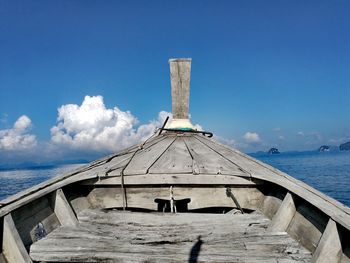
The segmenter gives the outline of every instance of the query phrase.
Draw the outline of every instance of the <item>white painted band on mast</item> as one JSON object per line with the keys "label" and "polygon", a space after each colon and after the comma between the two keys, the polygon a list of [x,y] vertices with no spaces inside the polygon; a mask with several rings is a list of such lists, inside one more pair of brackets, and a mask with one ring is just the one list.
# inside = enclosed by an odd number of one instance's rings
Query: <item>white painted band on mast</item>
{"label": "white painted band on mast", "polygon": [[167,127],[167,128],[178,129],[194,129],[194,128],[189,119],[189,100],[190,82],[191,64],[192,58],[179,58],[177,59],[169,59],[170,71],[171,85],[172,103],[172,107],[173,119]]}

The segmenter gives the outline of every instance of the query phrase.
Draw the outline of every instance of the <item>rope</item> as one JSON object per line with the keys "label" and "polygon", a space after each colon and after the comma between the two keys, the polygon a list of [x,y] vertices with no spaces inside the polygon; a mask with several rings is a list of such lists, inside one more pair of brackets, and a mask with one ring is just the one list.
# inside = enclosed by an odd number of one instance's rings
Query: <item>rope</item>
{"label": "rope", "polygon": [[156,131],[153,135],[148,138],[142,143],[139,146],[139,147],[133,154],[130,158],[127,163],[124,167],[121,172],[121,185],[123,201],[123,209],[125,212],[127,205],[127,201],[126,190],[124,184],[124,172],[129,164],[130,164],[132,160],[137,153],[138,151],[142,150],[145,144],[152,138],[156,135]]}
{"label": "rope", "polygon": [[243,210],[240,205],[238,201],[233,194],[231,190],[231,188],[227,187],[226,188],[226,195],[232,199],[241,212],[243,214],[244,214]]}

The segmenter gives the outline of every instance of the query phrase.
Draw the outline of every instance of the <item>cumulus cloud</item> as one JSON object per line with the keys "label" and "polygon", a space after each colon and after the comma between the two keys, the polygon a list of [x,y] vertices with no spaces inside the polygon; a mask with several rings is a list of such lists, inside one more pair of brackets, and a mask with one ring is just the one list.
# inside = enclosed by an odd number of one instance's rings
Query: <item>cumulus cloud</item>
{"label": "cumulus cloud", "polygon": [[252,144],[256,144],[261,143],[261,140],[259,134],[258,134],[254,132],[246,132],[243,137],[246,142],[247,143]]}
{"label": "cumulus cloud", "polygon": [[109,109],[104,106],[103,96],[85,96],[81,105],[72,104],[62,105],[58,110],[57,124],[51,128],[51,140],[54,144],[59,145],[68,146],[74,149],[97,151],[116,151],[137,143],[151,136],[156,130],[156,128],[161,126],[167,116],[172,117],[170,113],[164,111],[160,112],[157,119],[151,121],[147,124],[141,125],[137,127],[138,122],[137,118],[128,111],[123,111],[116,107]]}
{"label": "cumulus cloud", "polygon": [[23,115],[17,119],[12,128],[8,129],[0,130],[0,149],[10,151],[26,150],[31,149],[37,144],[36,136],[29,133],[31,126],[32,128],[32,123],[29,117]]}

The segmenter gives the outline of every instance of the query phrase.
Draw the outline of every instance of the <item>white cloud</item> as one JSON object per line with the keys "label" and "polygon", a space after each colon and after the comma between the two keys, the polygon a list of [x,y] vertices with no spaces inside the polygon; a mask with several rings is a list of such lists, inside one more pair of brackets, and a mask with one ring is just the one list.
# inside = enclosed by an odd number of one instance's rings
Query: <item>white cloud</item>
{"label": "white cloud", "polygon": [[226,145],[233,147],[237,146],[236,145],[236,143],[234,139],[225,138],[217,135],[214,135],[213,138],[223,144]]}
{"label": "white cloud", "polygon": [[298,134],[297,135],[301,136],[305,136],[304,132],[300,131],[296,133]]}
{"label": "white cloud", "polygon": [[281,130],[281,128],[279,127],[277,127],[272,130],[276,132],[282,131]]}
{"label": "white cloud", "polygon": [[69,146],[74,149],[96,151],[116,151],[137,143],[149,137],[155,132],[156,128],[162,125],[166,117],[172,114],[164,111],[160,112],[157,119],[153,120],[146,124],[137,127],[138,122],[137,118],[128,111],[123,111],[116,107],[109,109],[105,107],[102,96],[85,96],[81,105],[72,104],[62,105],[58,110],[57,124],[51,128],[51,141],[56,145]]}
{"label": "white cloud", "polygon": [[258,134],[254,132],[246,132],[243,137],[247,143],[253,144],[257,144],[261,142],[261,140],[259,134]]}
{"label": "white cloud", "polygon": [[11,151],[24,150],[32,149],[37,143],[35,135],[28,133],[32,125],[31,121],[26,115],[22,115],[14,124],[12,128],[8,129],[0,130],[0,149]]}
{"label": "white cloud", "polygon": [[281,140],[285,140],[285,137],[282,135],[281,135],[277,137],[279,138],[277,139]]}

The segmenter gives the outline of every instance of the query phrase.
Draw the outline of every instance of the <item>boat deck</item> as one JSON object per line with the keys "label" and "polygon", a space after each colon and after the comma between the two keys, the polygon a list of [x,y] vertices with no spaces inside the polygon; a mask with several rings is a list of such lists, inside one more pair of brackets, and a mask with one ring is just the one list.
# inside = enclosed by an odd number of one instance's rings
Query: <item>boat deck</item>
{"label": "boat deck", "polygon": [[311,258],[311,253],[302,247],[285,232],[271,233],[266,230],[270,220],[257,211],[250,214],[236,214],[230,213],[222,214],[184,213],[171,214],[167,213],[148,213],[111,210],[107,211],[101,210],[85,210],[78,215],[79,223],[78,227],[59,227],[44,238],[34,243],[30,249],[30,256],[34,261],[45,262],[175,262],[262,262],[309,262]]}

